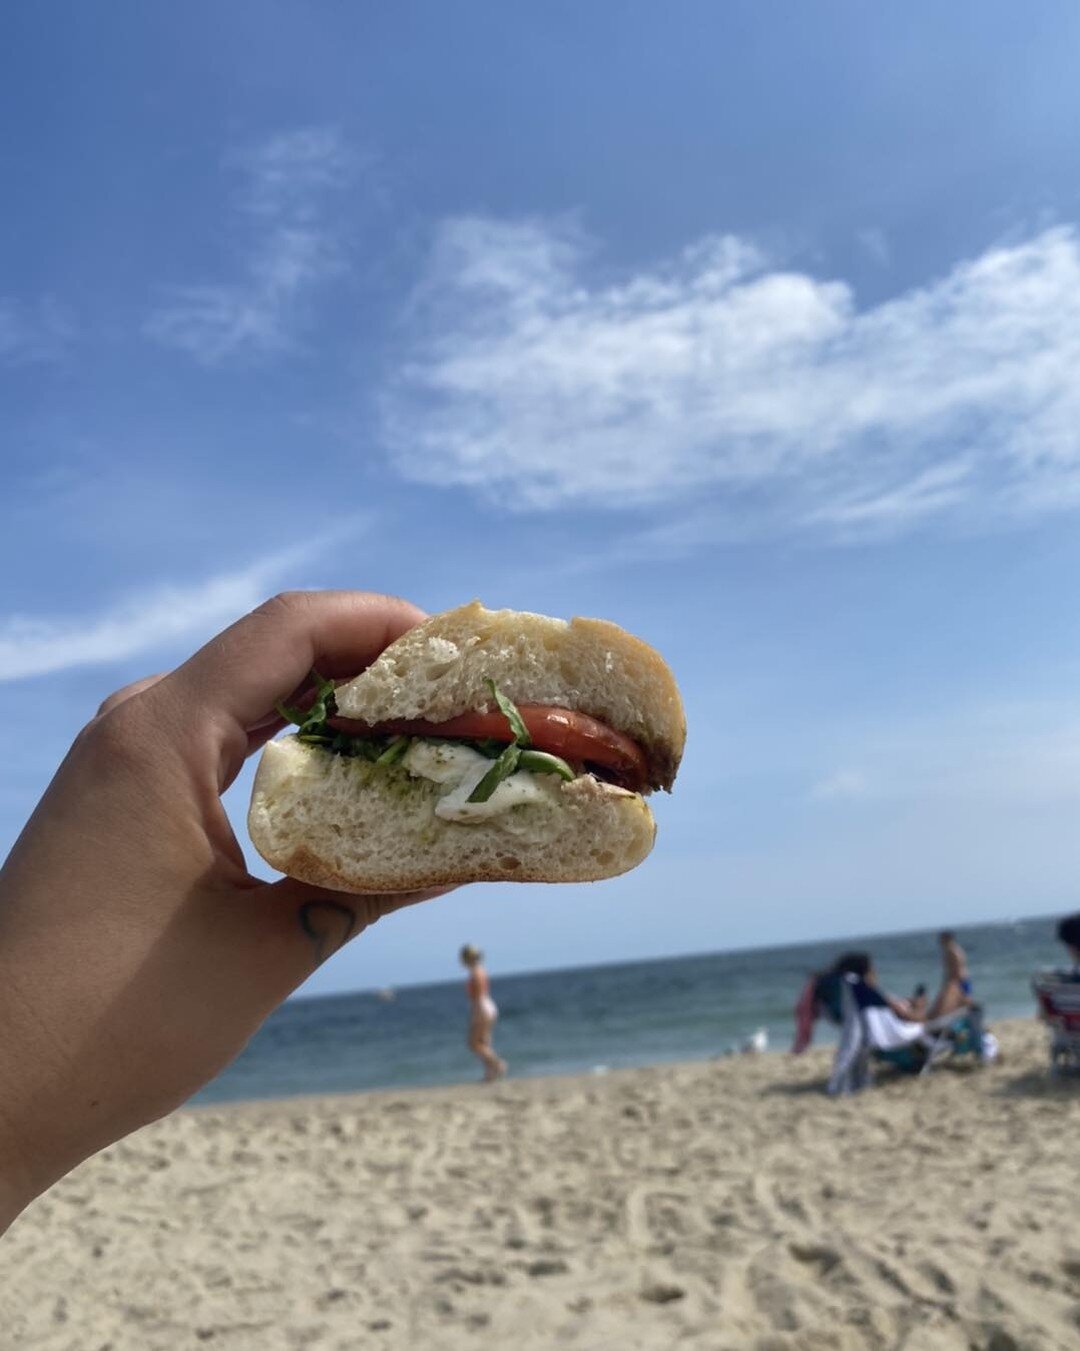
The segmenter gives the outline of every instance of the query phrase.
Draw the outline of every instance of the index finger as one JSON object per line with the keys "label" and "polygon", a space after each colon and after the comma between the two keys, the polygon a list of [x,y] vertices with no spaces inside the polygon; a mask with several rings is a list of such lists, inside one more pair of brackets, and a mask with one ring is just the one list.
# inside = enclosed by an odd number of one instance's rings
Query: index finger
{"label": "index finger", "polygon": [[247,729],[271,714],[275,703],[298,689],[314,667],[327,676],[354,676],[372,662],[386,646],[426,617],[423,611],[406,600],[374,593],[346,591],[286,592],[271,599],[218,635],[160,683],[169,685],[174,695],[207,713],[223,713]]}

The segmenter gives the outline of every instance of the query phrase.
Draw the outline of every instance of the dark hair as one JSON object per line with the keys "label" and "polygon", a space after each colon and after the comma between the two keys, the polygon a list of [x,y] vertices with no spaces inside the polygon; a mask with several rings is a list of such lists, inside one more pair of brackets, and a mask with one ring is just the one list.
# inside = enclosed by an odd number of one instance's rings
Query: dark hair
{"label": "dark hair", "polygon": [[851,974],[861,978],[866,976],[872,968],[872,959],[869,953],[863,952],[848,952],[843,954],[837,959],[833,969],[837,974]]}
{"label": "dark hair", "polygon": [[946,930],[942,930],[938,936],[940,942],[951,942],[955,940],[956,936],[954,931]]}
{"label": "dark hair", "polygon": [[1080,951],[1080,911],[1061,920],[1057,928],[1057,937],[1064,945]]}

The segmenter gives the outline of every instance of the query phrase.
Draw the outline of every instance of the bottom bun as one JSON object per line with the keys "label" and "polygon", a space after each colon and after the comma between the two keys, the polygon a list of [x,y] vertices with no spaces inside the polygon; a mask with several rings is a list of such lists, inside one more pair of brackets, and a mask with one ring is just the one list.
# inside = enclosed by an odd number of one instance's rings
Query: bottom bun
{"label": "bottom bun", "polygon": [[583,774],[570,783],[545,774],[543,800],[520,805],[480,822],[459,823],[436,817],[437,785],[410,776],[399,766],[386,768],[331,753],[287,737],[265,746],[255,780],[248,820],[250,839],[267,863],[290,876],[314,885],[351,892],[394,892],[479,881],[583,882],[616,876],[636,866],[650,853],[655,837],[655,822],[642,797]]}

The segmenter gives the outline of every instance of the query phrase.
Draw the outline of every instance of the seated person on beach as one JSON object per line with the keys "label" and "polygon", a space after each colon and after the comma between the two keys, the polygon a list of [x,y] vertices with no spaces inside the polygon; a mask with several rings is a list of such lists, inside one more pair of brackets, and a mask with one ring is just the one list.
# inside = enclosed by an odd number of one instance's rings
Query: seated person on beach
{"label": "seated person on beach", "polygon": [[857,1014],[850,1022],[845,1020],[829,1084],[830,1094],[856,1092],[868,1082],[868,1056],[880,1058],[902,1072],[919,1072],[939,1054],[974,1055],[984,1064],[998,1058],[997,1040],[983,1027],[979,1012],[965,1010],[959,1018],[955,1012],[945,1016],[942,1024],[928,1023],[919,1008],[925,997],[911,1001],[894,998],[880,989],[870,956],[864,953],[850,953],[843,960],[845,985]]}
{"label": "seated person on beach", "polygon": [[1057,928],[1057,938],[1065,947],[1070,959],[1071,969],[1061,974],[1069,979],[1080,980],[1080,911],[1061,920]]}
{"label": "seated person on beach", "polygon": [[860,1007],[887,1007],[901,1020],[911,1022],[922,1022],[923,1018],[915,1002],[890,995],[881,989],[871,956],[867,953],[853,952],[840,957],[833,970],[840,975],[852,975],[857,977],[858,988],[857,1001]]}
{"label": "seated person on beach", "polygon": [[869,1003],[891,1008],[904,1021],[921,1021],[925,1008],[925,986],[918,987],[912,1000],[908,1001],[886,995],[878,989],[877,979],[869,953],[845,952],[827,970],[816,972],[809,977],[795,1007],[795,1032],[792,1054],[801,1054],[811,1046],[816,1019],[824,1018],[839,1028],[844,1021],[842,986],[844,975],[856,975],[869,992],[866,997]]}

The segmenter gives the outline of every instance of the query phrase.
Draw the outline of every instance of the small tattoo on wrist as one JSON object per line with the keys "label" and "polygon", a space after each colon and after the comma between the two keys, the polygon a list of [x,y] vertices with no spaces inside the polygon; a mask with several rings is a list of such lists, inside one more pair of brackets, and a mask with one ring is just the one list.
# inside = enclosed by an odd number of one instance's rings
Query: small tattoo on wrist
{"label": "small tattoo on wrist", "polygon": [[320,900],[305,903],[299,907],[298,916],[301,927],[313,945],[317,964],[321,964],[343,946],[352,935],[356,924],[356,914],[352,908],[342,903]]}

